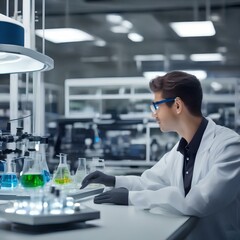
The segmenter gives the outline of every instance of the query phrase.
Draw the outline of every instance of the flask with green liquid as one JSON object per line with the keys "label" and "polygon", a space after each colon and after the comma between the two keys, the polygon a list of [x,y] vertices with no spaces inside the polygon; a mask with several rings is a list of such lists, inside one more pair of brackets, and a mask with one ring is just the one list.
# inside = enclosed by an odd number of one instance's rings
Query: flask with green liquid
{"label": "flask with green liquid", "polygon": [[43,187],[45,183],[42,169],[41,158],[41,154],[36,152],[30,158],[29,153],[30,152],[26,152],[25,155],[23,168],[21,178],[21,185],[25,188],[30,188]]}
{"label": "flask with green liquid", "polygon": [[56,171],[53,178],[53,182],[56,184],[58,184],[62,185],[72,183],[72,179],[70,173],[69,168],[67,164],[67,155],[62,153],[60,153],[59,156],[59,161],[60,161]]}

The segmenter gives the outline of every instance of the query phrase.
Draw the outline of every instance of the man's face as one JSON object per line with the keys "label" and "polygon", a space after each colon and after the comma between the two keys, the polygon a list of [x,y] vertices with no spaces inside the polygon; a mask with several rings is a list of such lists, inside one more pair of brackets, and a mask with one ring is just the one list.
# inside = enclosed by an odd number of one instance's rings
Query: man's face
{"label": "man's face", "polygon": [[[158,108],[153,116],[156,120],[157,121],[162,132],[168,132],[175,131],[176,127],[175,128],[177,120],[173,110],[172,107],[170,107],[165,103],[162,104],[158,105]],[[165,99],[162,96],[161,92],[157,92],[159,93],[154,93],[154,102],[160,101]]]}

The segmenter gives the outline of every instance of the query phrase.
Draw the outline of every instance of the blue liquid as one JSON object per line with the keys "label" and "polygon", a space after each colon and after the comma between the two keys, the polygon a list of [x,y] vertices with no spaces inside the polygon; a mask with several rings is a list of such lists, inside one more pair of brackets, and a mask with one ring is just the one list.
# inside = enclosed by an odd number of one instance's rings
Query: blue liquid
{"label": "blue liquid", "polygon": [[2,176],[4,174],[0,173],[0,186],[1,188]]}
{"label": "blue liquid", "polygon": [[18,180],[16,174],[12,173],[7,173],[3,175],[2,174],[1,188],[12,188],[17,187],[18,183]]}
{"label": "blue liquid", "polygon": [[46,183],[50,181],[50,173],[48,171],[44,170],[43,169],[44,182]]}

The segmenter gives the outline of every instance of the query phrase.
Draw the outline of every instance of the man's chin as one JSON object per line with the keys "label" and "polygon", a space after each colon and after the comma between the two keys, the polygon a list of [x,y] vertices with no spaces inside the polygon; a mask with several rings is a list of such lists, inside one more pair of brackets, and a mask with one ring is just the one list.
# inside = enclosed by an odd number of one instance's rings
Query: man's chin
{"label": "man's chin", "polygon": [[166,133],[164,132],[169,132],[169,130],[165,128],[161,125],[159,123],[159,125],[161,132]]}

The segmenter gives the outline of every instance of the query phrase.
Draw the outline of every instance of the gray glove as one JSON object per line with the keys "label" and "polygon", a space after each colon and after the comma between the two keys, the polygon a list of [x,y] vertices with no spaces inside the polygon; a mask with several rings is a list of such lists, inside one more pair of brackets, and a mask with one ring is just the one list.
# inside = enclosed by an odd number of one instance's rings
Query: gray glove
{"label": "gray glove", "polygon": [[105,203],[111,203],[119,205],[128,205],[128,197],[129,193],[128,189],[124,188],[115,188],[111,190],[100,194],[101,195],[97,195],[94,199],[94,203],[98,204]]}
{"label": "gray glove", "polygon": [[96,171],[94,172],[93,172],[88,175],[83,179],[81,189],[85,188],[88,184],[93,183],[97,183],[104,184],[106,186],[111,186],[111,187],[115,186],[115,176],[108,175],[103,173],[104,172]]}

